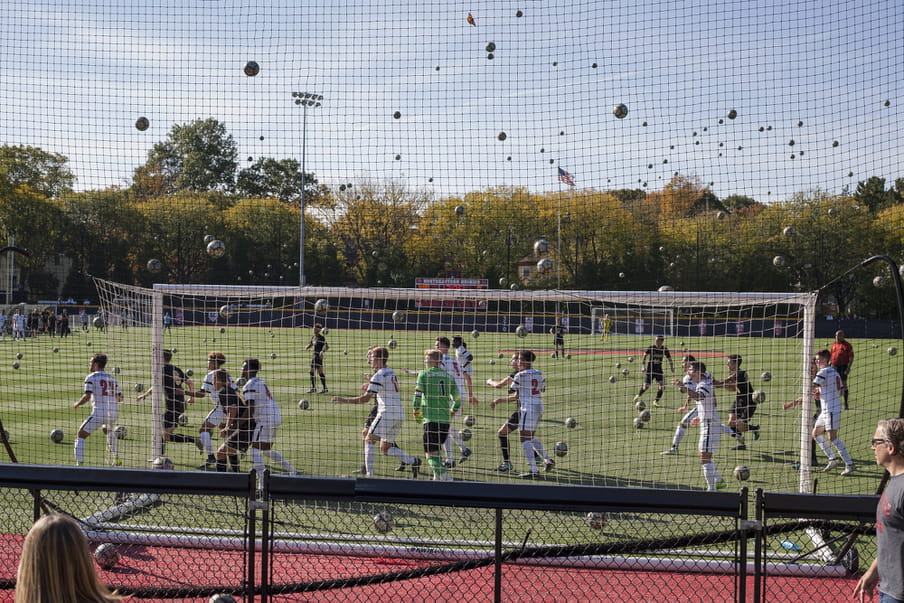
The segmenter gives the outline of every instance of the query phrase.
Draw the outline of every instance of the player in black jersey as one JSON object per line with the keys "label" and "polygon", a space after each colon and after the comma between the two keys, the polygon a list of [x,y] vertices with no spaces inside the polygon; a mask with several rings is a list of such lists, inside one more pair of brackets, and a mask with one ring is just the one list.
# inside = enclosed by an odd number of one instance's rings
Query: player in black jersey
{"label": "player in black jersey", "polygon": [[642,361],[644,373],[644,381],[639,391],[633,400],[636,403],[655,380],[658,383],[658,389],[652,406],[659,407],[659,401],[662,397],[664,389],[663,360],[667,359],[672,373],[674,373],[674,365],[669,350],[664,344],[664,336],[658,335],[655,339],[654,343],[645,350]]}

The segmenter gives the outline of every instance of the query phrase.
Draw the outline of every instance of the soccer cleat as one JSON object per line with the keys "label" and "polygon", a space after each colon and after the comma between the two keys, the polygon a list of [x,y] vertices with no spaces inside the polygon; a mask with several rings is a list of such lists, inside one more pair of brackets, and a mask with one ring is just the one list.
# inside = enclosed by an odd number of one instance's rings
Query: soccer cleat
{"label": "soccer cleat", "polygon": [[662,407],[661,406],[658,402],[659,401],[654,400],[652,403],[653,407],[658,408]]}
{"label": "soccer cleat", "polygon": [[311,387],[308,391],[308,393],[316,393],[316,389],[315,387]]}
{"label": "soccer cleat", "polygon": [[760,429],[760,425],[752,425],[752,424],[748,426],[748,429],[751,431],[757,431]]}
{"label": "soccer cleat", "polygon": [[753,435],[755,441],[760,439],[760,434],[759,430],[754,430],[756,431],[752,431]]}
{"label": "soccer cleat", "polygon": [[717,482],[715,486],[716,489],[719,490],[726,488],[727,486],[726,482],[724,480],[720,480],[722,481]]}
{"label": "soccer cleat", "polygon": [[122,466],[123,463],[121,459],[116,457],[112,463],[112,466]]}
{"label": "soccer cleat", "polygon": [[839,464],[837,460],[838,459],[831,459],[823,469],[822,472],[827,472],[833,470],[837,468]]}
{"label": "soccer cleat", "polygon": [[324,387],[319,393],[321,394],[328,393],[328,388]]}
{"label": "soccer cleat", "polygon": [[498,466],[494,471],[499,472],[509,472],[513,470],[513,466],[511,462],[505,461]]}
{"label": "soccer cleat", "polygon": [[419,476],[419,470],[421,463],[421,459],[416,457],[411,465],[412,478],[416,480]]}
{"label": "soccer cleat", "polygon": [[845,469],[842,471],[841,475],[844,476],[849,475],[853,473],[855,468],[854,464],[849,464],[851,465],[846,465]]}
{"label": "soccer cleat", "polygon": [[667,450],[659,454],[664,455],[674,455],[678,454],[678,448],[674,446]]}
{"label": "soccer cleat", "polygon": [[462,451],[462,455],[459,460],[458,462],[459,464],[463,463],[471,456],[472,452],[469,448],[465,447]]}
{"label": "soccer cleat", "polygon": [[[395,469],[395,471],[399,472],[404,471],[407,469],[407,465],[403,462],[401,462]],[[418,461],[421,459],[417,459]]]}
{"label": "soccer cleat", "polygon": [[535,472],[531,471],[519,474],[519,477],[523,479],[539,479],[540,476],[539,471]]}
{"label": "soccer cleat", "polygon": [[456,467],[456,462],[453,460],[449,460],[445,462],[445,466],[447,469],[451,469]]}
{"label": "soccer cleat", "polygon": [[640,395],[638,394],[633,397],[632,402],[635,403],[639,401],[640,399]]}
{"label": "soccer cleat", "polygon": [[555,468],[555,461],[551,460],[552,459],[548,459],[544,461],[545,467],[545,472],[548,472]]}
{"label": "soccer cleat", "polygon": [[742,443],[738,445],[731,448],[731,450],[737,451],[741,451],[746,450],[746,445]]}
{"label": "soccer cleat", "polygon": [[[367,474],[367,469],[365,465],[362,465],[361,467],[353,471],[354,474]],[[402,470],[404,470],[404,462],[402,465]]]}

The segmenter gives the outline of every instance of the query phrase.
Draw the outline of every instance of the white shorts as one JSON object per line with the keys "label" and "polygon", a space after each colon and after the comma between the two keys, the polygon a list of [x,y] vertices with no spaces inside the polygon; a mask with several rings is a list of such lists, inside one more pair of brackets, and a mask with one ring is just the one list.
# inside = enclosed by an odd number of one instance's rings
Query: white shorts
{"label": "white shorts", "polygon": [[718,450],[720,437],[722,431],[721,426],[717,420],[701,420],[699,425],[700,433],[698,447],[698,452],[714,453]]}
{"label": "white shorts", "polygon": [[824,427],[826,431],[834,431],[839,429],[840,427],[841,412],[832,413],[827,410],[822,410],[818,416],[815,423],[814,427]]}
{"label": "white shorts", "polygon": [[526,431],[533,432],[537,430],[539,422],[544,412],[540,409],[535,407],[528,407],[526,408],[521,408],[519,412],[519,422],[518,427],[519,431]]}
{"label": "white shorts", "polygon": [[218,403],[210,412],[206,417],[205,422],[214,426],[219,426],[225,422],[225,414],[223,410]]}
{"label": "white shorts", "polygon": [[118,407],[114,406],[96,407],[89,416],[83,423],[80,428],[89,434],[101,428],[102,425],[107,424],[109,429],[113,429],[118,416]]}
{"label": "white shorts", "polygon": [[251,439],[252,442],[272,443],[275,442],[279,424],[268,423],[270,424],[262,423],[257,423]]}
{"label": "white shorts", "polygon": [[404,417],[393,418],[378,414],[372,423],[367,434],[378,436],[382,441],[391,442],[395,442],[401,432],[404,421]]}

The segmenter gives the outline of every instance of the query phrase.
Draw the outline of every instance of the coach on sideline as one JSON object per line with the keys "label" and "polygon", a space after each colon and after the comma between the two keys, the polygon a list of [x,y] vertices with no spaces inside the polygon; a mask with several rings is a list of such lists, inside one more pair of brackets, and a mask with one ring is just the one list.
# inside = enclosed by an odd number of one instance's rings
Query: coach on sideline
{"label": "coach on sideline", "polygon": [[879,603],[892,603],[904,601],[904,419],[894,418],[879,421],[871,442],[877,463],[888,471],[890,478],[877,506],[876,521],[877,557],[858,582],[854,590],[854,595],[861,602],[872,595],[875,585],[879,585]]}

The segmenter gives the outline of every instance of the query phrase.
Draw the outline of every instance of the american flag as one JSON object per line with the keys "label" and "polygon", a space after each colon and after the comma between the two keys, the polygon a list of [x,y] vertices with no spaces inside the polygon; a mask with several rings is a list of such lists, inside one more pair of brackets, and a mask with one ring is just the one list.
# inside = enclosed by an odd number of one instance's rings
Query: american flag
{"label": "american flag", "polygon": [[574,176],[561,168],[558,168],[558,180],[563,183],[574,188],[575,182]]}

